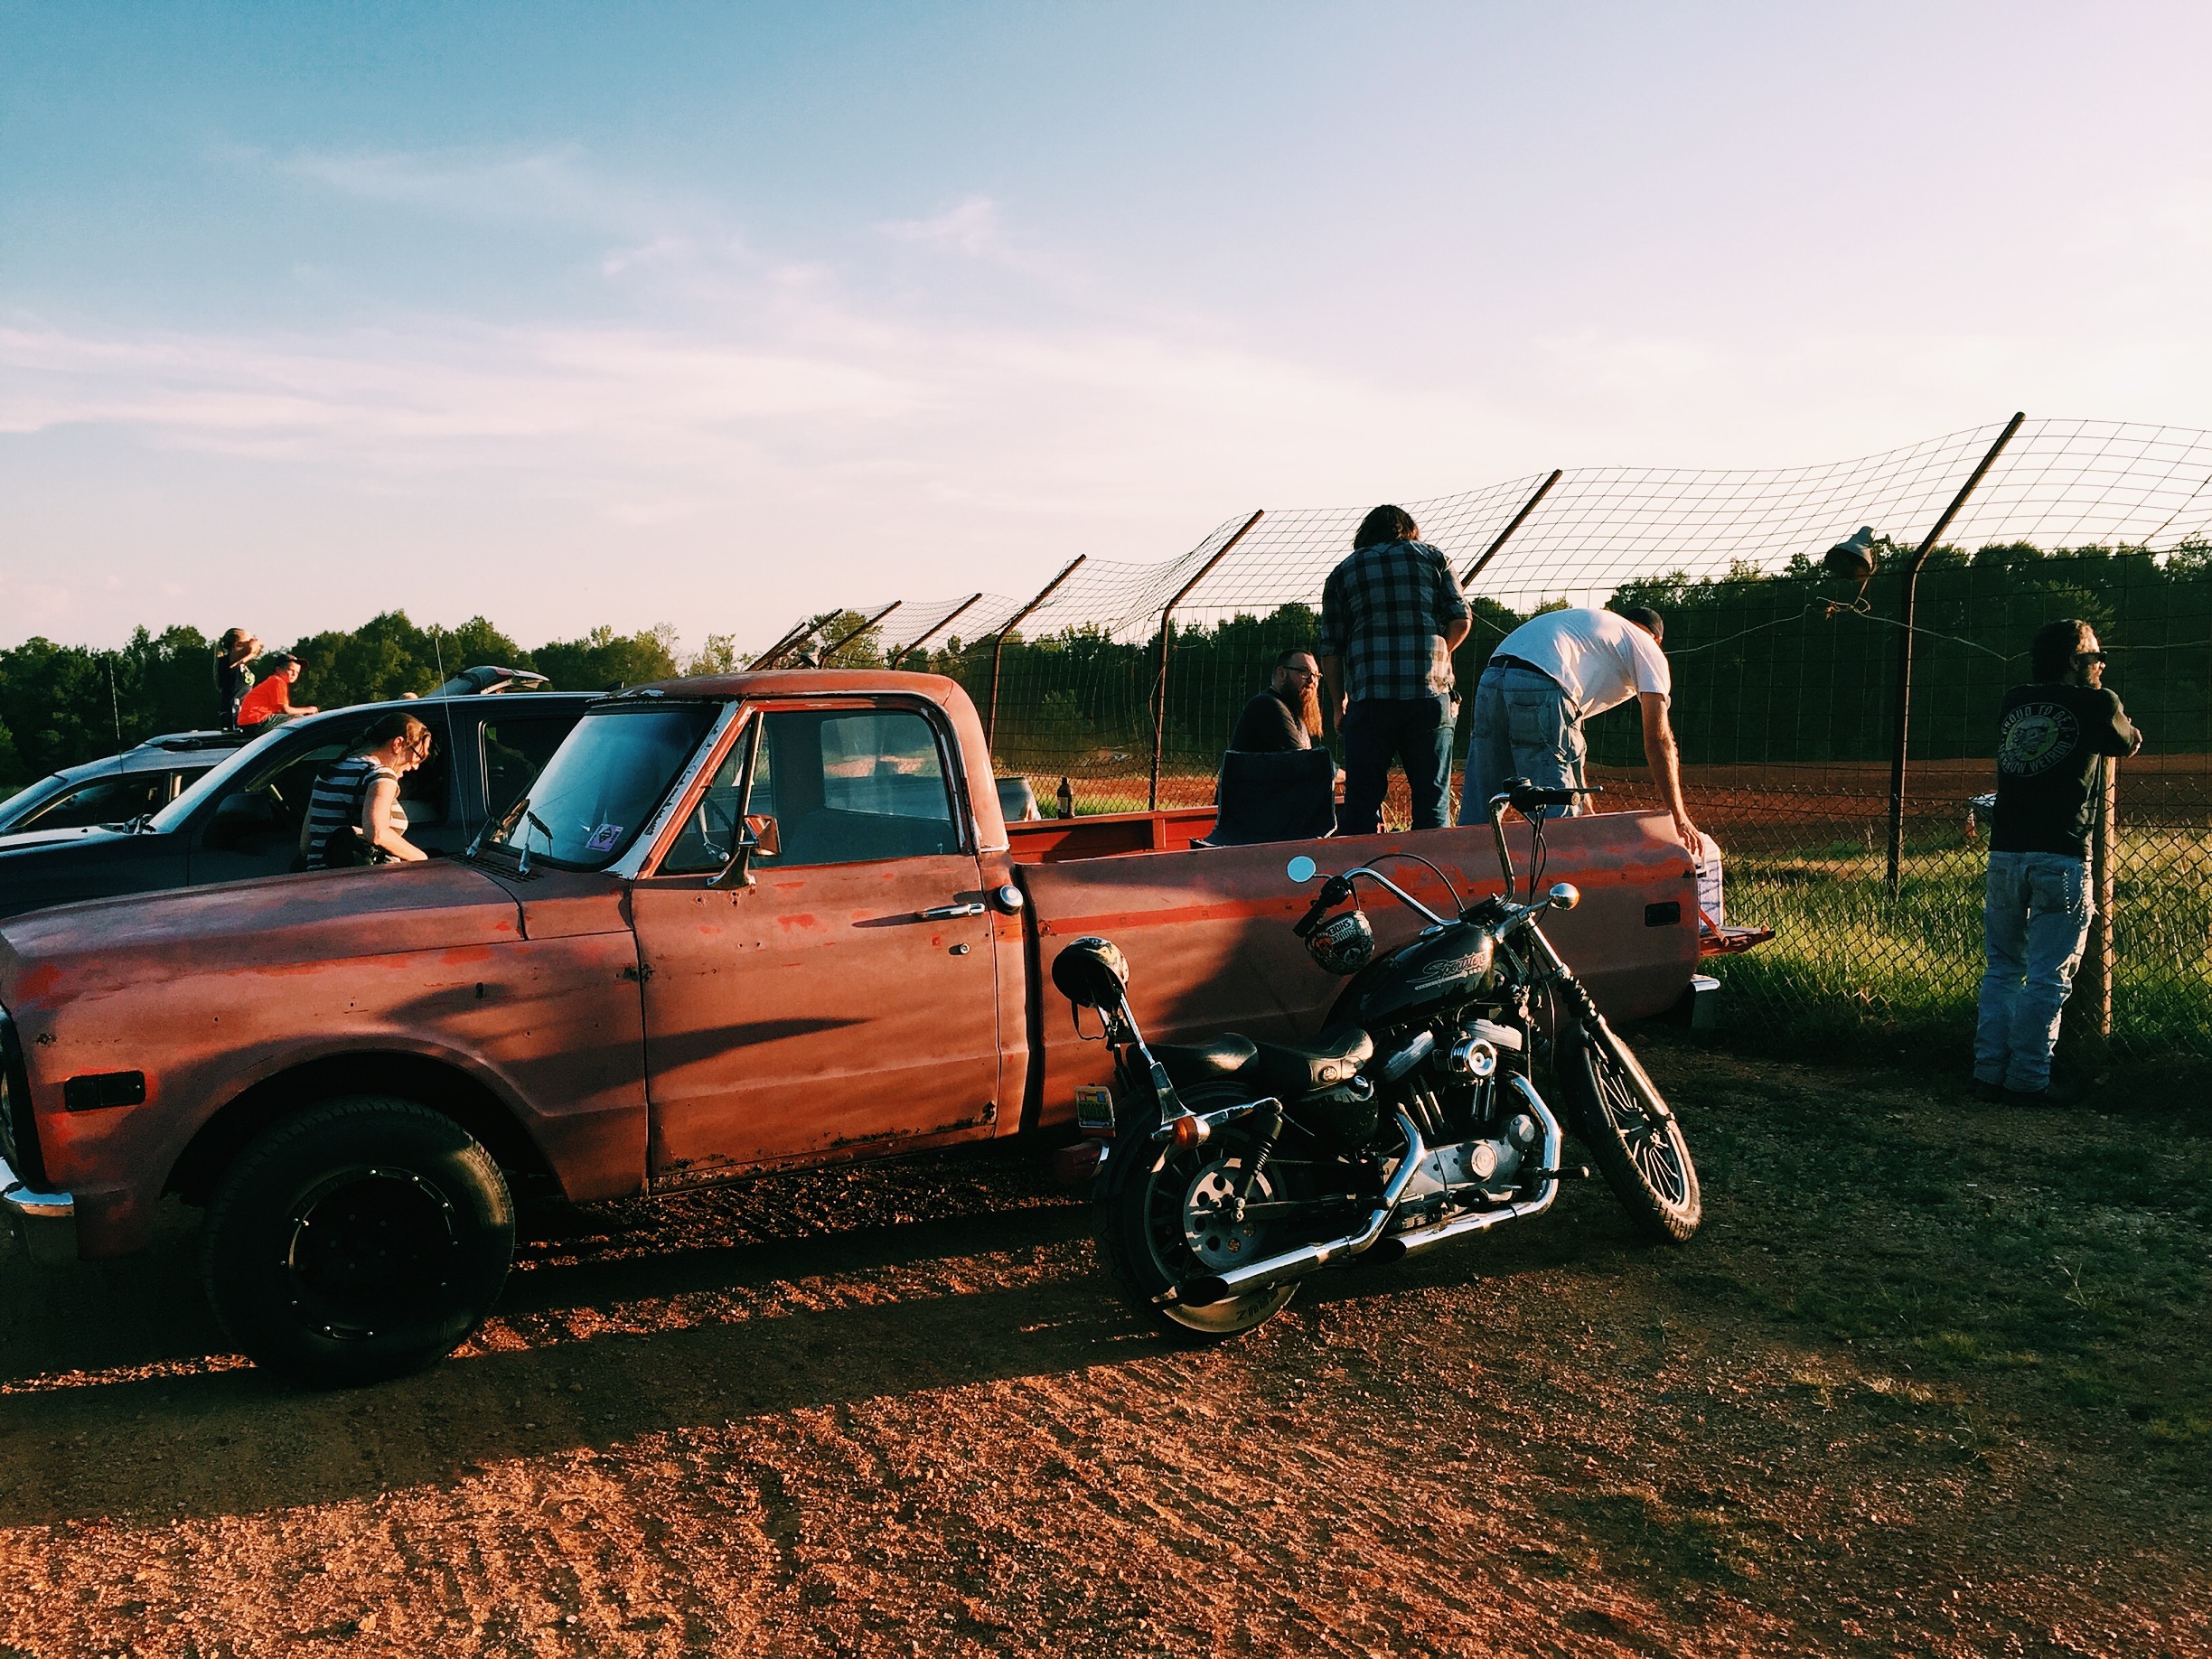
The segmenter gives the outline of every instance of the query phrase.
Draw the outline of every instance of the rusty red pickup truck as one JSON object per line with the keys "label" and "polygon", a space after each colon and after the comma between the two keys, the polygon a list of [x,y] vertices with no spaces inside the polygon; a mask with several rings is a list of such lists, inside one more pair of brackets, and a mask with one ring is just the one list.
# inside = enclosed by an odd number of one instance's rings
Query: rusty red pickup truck
{"label": "rusty red pickup truck", "polygon": [[[515,1191],[545,1190],[581,1202],[677,1190],[791,1167],[1026,1135],[1054,1146],[1074,1141],[1077,1087],[1108,1083],[1112,1056],[1079,1036],[1046,980],[1057,948],[1081,934],[1110,934],[1142,977],[1159,1037],[1197,1038],[1226,1027],[1291,1043],[1320,1027],[1344,983],[1316,967],[1289,927],[1308,898],[1284,877],[1286,857],[1326,843],[1203,847],[1210,809],[1006,823],[983,729],[964,691],[942,677],[803,670],[690,680],[633,689],[595,704],[517,805],[462,857],[67,905],[0,924],[0,1184],[13,1230],[35,1256],[116,1257],[145,1247],[165,1195],[201,1207],[203,1281],[223,1328],[256,1361],[323,1383],[363,1381],[429,1364],[463,1340],[495,1301],[511,1261]],[[1580,886],[1587,901],[1552,931],[1613,1018],[1655,1015],[1683,998],[1701,953],[1695,872],[1664,815],[1616,812],[1555,823],[1550,869]],[[1499,890],[1486,828],[1364,841],[1363,855],[1414,845],[1467,895]],[[1417,893],[1443,887],[1412,865]]]}

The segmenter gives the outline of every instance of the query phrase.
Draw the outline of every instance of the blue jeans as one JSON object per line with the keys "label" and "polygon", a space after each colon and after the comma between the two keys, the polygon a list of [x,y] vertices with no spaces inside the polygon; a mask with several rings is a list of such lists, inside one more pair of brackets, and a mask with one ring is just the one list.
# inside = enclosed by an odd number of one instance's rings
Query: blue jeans
{"label": "blue jeans", "polygon": [[1523,776],[1541,788],[1582,787],[1587,750],[1579,713],[1561,687],[1546,676],[1528,670],[1494,666],[1486,669],[1476,686],[1463,796],[1462,822],[1485,823],[1490,800],[1510,777]]}
{"label": "blue jeans", "polygon": [[1974,1057],[1974,1077],[2017,1092],[2033,1092],[2047,1086],[2063,1008],[2085,945],[2092,912],[2086,859],[2064,854],[1993,851],[1990,856],[1985,906],[1987,966],[1981,988]]}
{"label": "blue jeans", "polygon": [[1440,696],[1409,699],[1358,699],[1350,703],[1339,726],[1345,747],[1345,796],[1339,818],[1340,834],[1375,834],[1393,757],[1402,762],[1411,797],[1411,826],[1415,830],[1445,827],[1455,719],[1453,703]]}

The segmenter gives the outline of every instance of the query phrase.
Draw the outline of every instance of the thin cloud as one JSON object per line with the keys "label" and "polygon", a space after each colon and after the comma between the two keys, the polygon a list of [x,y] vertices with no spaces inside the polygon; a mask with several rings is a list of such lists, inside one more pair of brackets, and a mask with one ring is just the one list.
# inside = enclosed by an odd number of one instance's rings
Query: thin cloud
{"label": "thin cloud", "polygon": [[987,197],[972,195],[948,210],[933,217],[889,221],[879,227],[883,234],[894,239],[976,258],[1006,258],[1009,253],[997,202]]}
{"label": "thin cloud", "polygon": [[441,151],[298,152],[275,159],[249,150],[239,154],[271,171],[344,196],[446,218],[558,225],[585,231],[633,237],[650,233],[678,216],[698,217],[697,208],[672,203],[595,171],[582,148],[570,145],[530,151]]}

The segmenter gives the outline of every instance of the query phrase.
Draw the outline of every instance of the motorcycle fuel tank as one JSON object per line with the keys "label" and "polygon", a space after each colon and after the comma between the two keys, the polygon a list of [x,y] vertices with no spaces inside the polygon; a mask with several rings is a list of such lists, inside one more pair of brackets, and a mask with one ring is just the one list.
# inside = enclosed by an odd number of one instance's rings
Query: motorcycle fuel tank
{"label": "motorcycle fuel tank", "polygon": [[1356,1019],[1369,1030],[1468,1000],[1487,989],[1495,978],[1493,939],[1485,929],[1461,921],[1428,931],[1365,968],[1349,989]]}

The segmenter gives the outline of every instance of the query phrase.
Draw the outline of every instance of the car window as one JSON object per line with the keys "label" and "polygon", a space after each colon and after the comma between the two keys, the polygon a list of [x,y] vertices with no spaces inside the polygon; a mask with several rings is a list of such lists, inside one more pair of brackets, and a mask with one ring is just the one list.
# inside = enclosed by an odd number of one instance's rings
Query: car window
{"label": "car window", "polygon": [[278,757],[246,783],[242,792],[265,795],[275,808],[276,828],[287,838],[296,836],[303,820],[314,781],[323,771],[351,751],[351,742],[333,737],[305,748],[295,748]]}
{"label": "car window", "polygon": [[55,830],[124,822],[155,811],[168,801],[175,774],[164,771],[125,774],[89,781],[64,792],[27,815],[15,830]]}
{"label": "car window", "polygon": [[500,820],[542,769],[576,722],[572,717],[541,717],[488,720],[482,728],[485,798],[492,821]]}
{"label": "car window", "polygon": [[[398,791],[399,802],[414,828],[425,828],[446,822],[451,811],[451,766],[447,759],[451,752],[446,722],[433,717],[425,723],[432,736],[432,749],[422,764],[401,775]],[[456,728],[453,735],[466,742],[466,731]]]}
{"label": "car window", "polygon": [[928,718],[914,711],[884,710],[773,711],[765,715],[749,796],[738,801],[745,743],[734,745],[661,869],[672,874],[718,868],[726,861],[739,812],[775,817],[782,852],[755,857],[760,868],[847,864],[959,852],[962,842],[937,732]]}
{"label": "car window", "polygon": [[62,791],[66,787],[59,774],[39,779],[0,801],[0,826],[7,826],[15,819]]}

